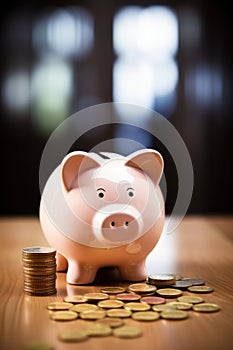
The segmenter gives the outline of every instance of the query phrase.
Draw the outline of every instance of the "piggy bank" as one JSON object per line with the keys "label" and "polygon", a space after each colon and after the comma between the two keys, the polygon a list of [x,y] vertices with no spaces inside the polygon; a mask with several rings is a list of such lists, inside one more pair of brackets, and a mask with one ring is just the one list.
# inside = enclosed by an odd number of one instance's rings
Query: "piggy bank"
{"label": "piggy bank", "polygon": [[159,239],[163,228],[165,215],[164,210],[164,202],[159,183],[163,170],[163,158],[157,151],[150,149],[144,149],[135,152],[126,157],[113,153],[89,153],[81,151],[76,151],[68,154],[50,176],[42,193],[40,208],[40,220],[43,231],[50,245],[57,250],[57,271],[67,271],[66,279],[69,284],[87,284],[93,282],[99,267],[117,267],[123,279],[130,281],[140,281],[146,279],[145,261],[147,256],[155,246]]}

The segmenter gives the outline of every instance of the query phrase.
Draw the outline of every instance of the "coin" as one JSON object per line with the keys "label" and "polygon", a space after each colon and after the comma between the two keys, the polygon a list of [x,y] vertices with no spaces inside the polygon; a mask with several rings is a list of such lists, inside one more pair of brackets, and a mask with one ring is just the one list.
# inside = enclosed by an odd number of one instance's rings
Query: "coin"
{"label": "coin", "polygon": [[205,283],[206,282],[202,279],[196,278],[185,278],[182,280],[190,282],[192,285],[193,286],[204,285]]}
{"label": "coin", "polygon": [[147,280],[148,283],[151,284],[159,286],[166,286],[174,284],[176,281],[174,275],[168,274],[155,274],[153,275],[148,275]]}
{"label": "coin", "polygon": [[173,284],[171,286],[172,288],[187,289],[187,288],[192,286],[191,282],[184,280],[179,280],[177,281]]}
{"label": "coin", "polygon": [[201,304],[195,305],[193,306],[193,310],[199,312],[206,312],[210,313],[211,312],[215,312],[220,310],[220,308],[217,304],[209,303],[203,303]]}
{"label": "coin", "polygon": [[54,349],[53,345],[47,343],[36,341],[32,341],[30,342],[23,347],[23,350],[54,350]]}
{"label": "coin", "polygon": [[152,305],[156,305],[165,303],[165,299],[164,298],[151,296],[152,297],[142,297],[140,301],[140,302],[145,303]]}
{"label": "coin", "polygon": [[80,318],[87,320],[95,320],[104,318],[106,316],[106,312],[103,310],[86,310],[80,313]]}
{"label": "coin", "polygon": [[126,318],[127,318],[131,316],[132,312],[130,310],[122,309],[111,309],[107,310],[107,316],[109,317]]}
{"label": "coin", "polygon": [[115,337],[124,338],[134,338],[138,337],[142,335],[142,333],[141,329],[135,326],[124,326],[117,328],[113,330],[113,334]]}
{"label": "coin", "polygon": [[116,299],[126,302],[133,301],[137,301],[141,299],[141,295],[134,293],[121,293],[116,295]]}
{"label": "coin", "polygon": [[90,310],[94,311],[92,310],[98,310],[98,306],[93,304],[83,303],[79,304],[77,304],[72,306],[70,309],[70,310],[75,312],[80,313],[84,311]]}
{"label": "coin", "polygon": [[36,254],[38,256],[42,255],[47,254],[55,255],[56,254],[56,250],[50,247],[26,247],[28,248],[23,248],[22,253],[26,256],[30,256]]}
{"label": "coin", "polygon": [[154,305],[152,306],[152,310],[156,312],[160,312],[171,309],[171,305],[169,308],[169,303],[165,303],[167,304]]}
{"label": "coin", "polygon": [[51,310],[55,311],[56,310],[69,310],[73,305],[72,303],[62,302],[51,302],[53,303],[49,303],[47,306],[48,309]]}
{"label": "coin", "polygon": [[140,294],[149,293],[153,293],[155,292],[157,288],[154,286],[144,283],[137,283],[129,285],[128,289],[130,292],[134,292]]}
{"label": "coin", "polygon": [[98,324],[94,324],[92,325],[86,329],[86,334],[89,336],[101,337],[102,336],[108,336],[112,334],[112,330],[110,326],[106,325]]}
{"label": "coin", "polygon": [[85,296],[83,297],[86,297],[88,301],[99,302],[97,301],[105,300],[109,298],[109,295],[105,293],[87,293],[83,295]]}
{"label": "coin", "polygon": [[136,312],[132,314],[132,318],[135,320],[140,321],[154,321],[158,319],[159,319],[160,316],[159,313],[152,311],[145,311],[141,312]]}
{"label": "coin", "polygon": [[182,296],[177,299],[180,302],[189,303],[196,304],[204,302],[204,299],[200,297],[194,296]]}
{"label": "coin", "polygon": [[167,288],[163,289],[159,289],[155,292],[161,296],[168,298],[172,298],[181,296],[182,295],[182,291],[178,289],[170,288]]}
{"label": "coin", "polygon": [[87,298],[85,297],[83,296],[85,295],[75,295],[71,296],[68,296],[64,297],[64,301],[67,302],[74,303],[72,304],[85,303],[87,302]]}
{"label": "coin", "polygon": [[101,288],[101,292],[103,293],[112,294],[116,294],[125,292],[126,289],[122,287],[113,287],[109,286],[111,287],[105,287]]}
{"label": "coin", "polygon": [[146,311],[150,309],[151,307],[150,305],[146,303],[134,302],[130,302],[126,304],[125,303],[124,307],[126,310],[137,311]]}
{"label": "coin", "polygon": [[165,319],[172,320],[180,320],[188,318],[188,312],[180,310],[173,309],[175,310],[169,309],[171,310],[166,310],[161,312],[160,316]]}
{"label": "coin", "polygon": [[58,339],[65,342],[80,342],[88,339],[88,336],[86,331],[81,329],[77,329],[73,330],[67,329],[68,330],[64,330],[58,334]]}
{"label": "coin", "polygon": [[176,281],[184,279],[183,278],[183,276],[179,274],[173,274],[176,280]]}
{"label": "coin", "polygon": [[120,308],[124,306],[124,303],[122,301],[118,300],[104,300],[99,302],[98,301],[98,306],[102,308],[112,309],[113,308]]}
{"label": "coin", "polygon": [[50,314],[50,318],[53,320],[60,321],[69,321],[74,320],[78,318],[78,314],[75,312],[68,310],[70,311],[60,311],[52,312],[54,313]]}
{"label": "coin", "polygon": [[198,293],[209,293],[213,291],[213,288],[209,286],[203,285],[205,286],[192,286],[188,288],[188,291]]}
{"label": "coin", "polygon": [[122,326],[124,323],[122,319],[115,317],[107,317],[109,318],[100,319],[102,320],[97,320],[96,323],[104,325],[107,325],[112,328],[116,328]]}
{"label": "coin", "polygon": [[166,304],[169,307],[174,308],[178,310],[187,310],[192,309],[193,305],[192,303],[176,302],[170,302]]}

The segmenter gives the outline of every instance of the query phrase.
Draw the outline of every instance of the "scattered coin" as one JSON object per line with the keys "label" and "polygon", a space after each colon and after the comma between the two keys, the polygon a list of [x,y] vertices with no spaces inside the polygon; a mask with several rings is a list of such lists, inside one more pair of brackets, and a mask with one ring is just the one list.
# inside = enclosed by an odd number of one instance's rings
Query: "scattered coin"
{"label": "scattered coin", "polygon": [[132,313],[130,310],[122,309],[109,309],[111,310],[107,310],[107,316],[109,317],[126,318],[130,317]]}
{"label": "scattered coin", "polygon": [[158,319],[159,319],[160,316],[158,312],[150,311],[145,311],[141,312],[136,312],[132,314],[132,318],[135,320],[140,321],[154,321]]}
{"label": "scattered coin", "polygon": [[130,302],[126,304],[125,303],[124,307],[126,310],[137,311],[146,311],[150,309],[151,307],[150,305],[146,303],[134,302]]}
{"label": "scattered coin", "polygon": [[64,297],[64,301],[67,302],[69,302],[75,304],[82,303],[86,303],[88,299],[83,295],[74,295],[72,296],[68,296]]}
{"label": "scattered coin", "polygon": [[105,287],[101,288],[101,292],[103,293],[112,294],[124,293],[126,289],[122,287],[113,287],[109,286],[111,287]]}
{"label": "scattered coin", "polygon": [[86,310],[80,313],[80,318],[82,319],[89,320],[93,320],[102,319],[106,316],[106,312],[103,310]]}
{"label": "scattered coin", "polygon": [[64,330],[58,334],[58,339],[65,342],[80,342],[88,339],[88,336],[86,331],[81,329],[71,330],[67,330],[69,329],[65,330]]}
{"label": "scattered coin", "polygon": [[33,341],[31,342],[30,342],[24,346],[23,350],[54,350],[54,347],[50,344],[42,342],[37,341]]}
{"label": "scattered coin", "polygon": [[64,302],[51,302],[53,303],[49,303],[47,306],[48,309],[51,310],[55,311],[60,310],[69,310],[73,305],[72,303]]}
{"label": "scattered coin", "polygon": [[206,312],[210,313],[211,312],[215,312],[220,310],[220,308],[217,304],[209,303],[203,303],[201,304],[195,305],[193,306],[193,310],[199,312]]}
{"label": "scattered coin", "polygon": [[67,311],[57,311],[50,314],[50,318],[53,320],[60,321],[69,321],[74,320],[78,318],[78,314],[75,312],[69,310]]}
{"label": "scattered coin", "polygon": [[170,302],[166,304],[168,307],[169,309],[169,307],[174,308],[178,310],[187,310],[192,309],[193,305],[192,303],[176,302]]}
{"label": "scattered coin", "polygon": [[151,284],[158,286],[166,286],[174,284],[176,281],[175,276],[170,274],[156,274],[154,275],[148,275],[147,280],[148,283]]}
{"label": "scattered coin", "polygon": [[204,299],[200,297],[194,296],[182,296],[177,299],[180,302],[195,304],[196,304],[204,302]]}
{"label": "scattered coin", "polygon": [[142,297],[140,300],[140,302],[145,303],[152,305],[164,304],[166,300],[164,298],[151,296],[150,297],[146,296],[148,297]]}
{"label": "scattered coin", "polygon": [[112,309],[113,308],[120,308],[124,306],[124,303],[122,301],[118,300],[104,300],[99,302],[98,301],[98,306],[102,308]]}
{"label": "scattered coin", "polygon": [[169,309],[171,310],[166,310],[161,312],[160,316],[165,319],[172,320],[180,320],[188,318],[188,312],[180,310],[173,309],[175,310]]}
{"label": "scattered coin", "polygon": [[124,325],[124,321],[120,318],[114,317],[109,317],[99,320],[96,321],[97,324],[107,325],[112,328],[116,328],[121,326]]}
{"label": "scattered coin", "polygon": [[141,299],[141,295],[134,293],[121,293],[116,295],[116,299],[126,302],[128,302],[137,301]]}
{"label": "scattered coin", "polygon": [[108,336],[112,334],[112,330],[110,326],[106,325],[98,324],[94,324],[92,325],[86,329],[86,334],[89,336],[101,337],[102,336]]}
{"label": "scattered coin", "polygon": [[192,285],[193,286],[204,285],[205,283],[206,282],[202,279],[194,278],[185,278],[182,280],[190,282]]}
{"label": "scattered coin", "polygon": [[75,312],[80,313],[84,311],[91,310],[91,311],[98,310],[98,306],[93,304],[83,303],[81,304],[77,304],[71,307],[70,310],[70,311],[74,311]]}
{"label": "scattered coin", "polygon": [[138,337],[142,335],[142,333],[141,329],[135,326],[123,326],[118,328],[117,328],[113,330],[113,335],[120,338],[134,338]]}
{"label": "scattered coin", "polygon": [[183,278],[183,276],[179,274],[173,274],[176,280],[176,281],[184,279]]}
{"label": "scattered coin", "polygon": [[177,281],[173,284],[171,286],[172,288],[187,289],[187,288],[192,286],[192,283],[188,281],[184,280],[179,280]]}
{"label": "scattered coin", "polygon": [[109,298],[109,295],[105,293],[87,293],[83,295],[85,296],[83,297],[86,297],[88,301],[97,302],[103,300],[105,300]]}
{"label": "scattered coin", "polygon": [[213,288],[209,286],[203,285],[205,286],[192,286],[188,288],[188,291],[198,293],[208,293],[213,292]]}
{"label": "scattered coin", "polygon": [[144,283],[137,283],[129,285],[128,289],[130,292],[134,292],[139,294],[150,293],[154,293],[156,290],[157,289],[156,286],[154,286]]}
{"label": "scattered coin", "polygon": [[182,291],[178,289],[170,288],[166,288],[162,289],[159,289],[155,292],[161,296],[162,296],[166,298],[171,298],[178,297],[182,295]]}
{"label": "scattered coin", "polygon": [[154,305],[152,306],[152,310],[156,312],[160,312],[171,309],[171,306],[169,306],[169,303],[165,303],[167,304]]}

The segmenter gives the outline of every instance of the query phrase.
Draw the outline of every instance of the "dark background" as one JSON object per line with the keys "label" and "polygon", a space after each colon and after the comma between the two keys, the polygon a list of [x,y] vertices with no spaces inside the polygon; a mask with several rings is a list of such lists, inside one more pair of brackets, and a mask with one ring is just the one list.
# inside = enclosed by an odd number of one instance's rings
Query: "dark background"
{"label": "dark background", "polygon": [[[40,199],[38,174],[40,158],[45,144],[50,134],[63,119],[52,120],[56,111],[46,114],[37,110],[30,81],[36,66],[41,59],[41,54],[33,43],[33,31],[39,20],[58,9],[79,8],[87,10],[93,21],[94,38],[92,47],[87,54],[66,58],[72,70],[72,90],[63,113],[64,118],[83,108],[94,104],[113,101],[113,90],[114,86],[113,67],[117,57],[113,47],[113,20],[118,11],[128,5],[138,5],[146,8],[153,5],[169,6],[177,16],[179,31],[179,43],[175,58],[179,73],[176,89],[176,102],[174,108],[168,112],[162,104],[155,104],[154,108],[168,118],[181,135],[190,153],[194,169],[194,194],[188,212],[206,214],[231,214],[233,208],[232,177],[233,127],[232,108],[232,66],[233,54],[232,45],[233,41],[232,24],[233,16],[230,1],[103,1],[32,1],[1,1],[0,22],[1,95],[0,110],[0,160],[1,164],[0,177],[1,188],[0,195],[0,215],[30,215],[37,214]],[[165,155],[166,168],[165,172],[168,184],[167,212],[171,211],[175,198],[177,187],[177,181],[172,162],[165,150],[152,137],[148,147],[159,148]],[[93,130],[76,141],[76,148],[88,151],[96,144],[115,135],[116,129],[114,125]],[[29,85],[21,87],[20,83],[25,84],[24,80],[5,85],[10,74],[24,70],[29,78]],[[16,95],[23,94],[21,101],[25,101],[23,96],[28,88],[29,103],[18,107]],[[123,136],[134,135],[137,140],[138,132],[124,128]],[[198,36],[192,40],[193,26],[198,23]],[[41,48],[42,53],[46,55],[46,46]],[[44,85],[49,84],[45,75]]]}

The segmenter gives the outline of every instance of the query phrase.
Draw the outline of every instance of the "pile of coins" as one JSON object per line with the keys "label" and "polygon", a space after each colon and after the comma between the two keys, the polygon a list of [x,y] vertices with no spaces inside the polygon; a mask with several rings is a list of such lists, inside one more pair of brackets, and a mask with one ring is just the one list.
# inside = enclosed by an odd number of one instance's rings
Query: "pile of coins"
{"label": "pile of coins", "polygon": [[[130,284],[128,288],[118,287],[102,287],[98,293],[87,293],[82,295],[66,296],[62,302],[56,302],[50,303],[47,307],[50,313],[50,318],[55,321],[70,321],[78,319],[84,320],[93,321],[92,325],[88,327],[65,330],[58,334],[59,340],[66,342],[78,342],[83,341],[91,337],[107,336],[111,335],[122,338],[133,338],[141,336],[142,332],[138,325],[128,325],[124,322],[130,318],[137,321],[146,322],[156,321],[160,319],[173,320],[182,320],[190,317],[190,311],[212,313],[220,310],[219,305],[212,303],[206,303],[202,297],[191,294],[192,293],[211,293],[214,289],[205,285],[205,281],[198,279],[183,279],[182,276],[175,275],[159,274],[161,275],[148,276],[147,283],[138,283]],[[183,295],[183,290],[176,288],[179,282],[185,282],[180,284],[184,290],[192,292],[188,295]]]}
{"label": "pile of coins", "polygon": [[30,295],[43,296],[52,295],[56,293],[56,260],[55,256],[56,252],[54,249],[47,247],[31,247],[29,248],[24,248],[22,252],[22,256],[24,277],[24,292]]}

